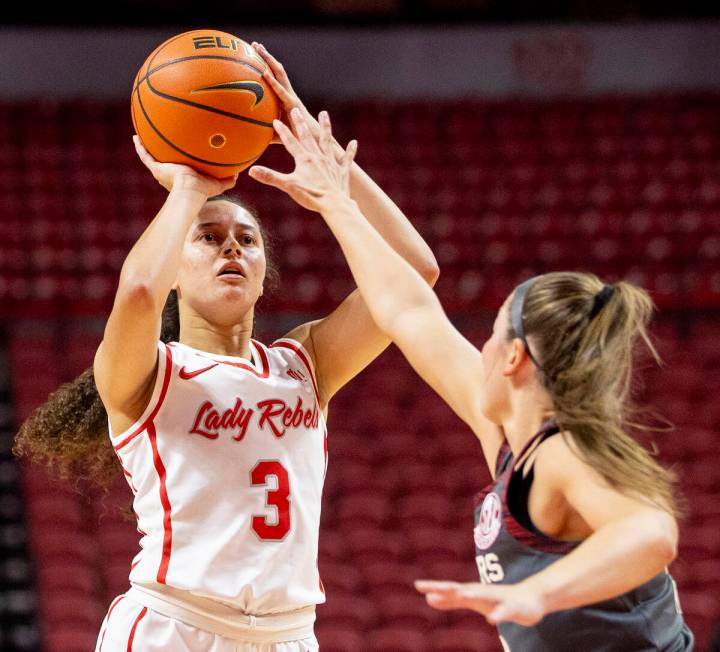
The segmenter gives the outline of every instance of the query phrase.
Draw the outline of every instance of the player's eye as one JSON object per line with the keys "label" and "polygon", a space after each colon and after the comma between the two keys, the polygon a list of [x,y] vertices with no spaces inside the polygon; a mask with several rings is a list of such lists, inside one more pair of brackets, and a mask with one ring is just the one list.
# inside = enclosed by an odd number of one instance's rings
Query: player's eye
{"label": "player's eye", "polygon": [[248,245],[252,245],[256,244],[256,239],[251,235],[247,235],[247,234],[243,236],[243,244]]}
{"label": "player's eye", "polygon": [[205,233],[201,235],[201,240],[202,240],[206,242],[211,242],[216,241],[216,238],[214,234],[210,233]]}

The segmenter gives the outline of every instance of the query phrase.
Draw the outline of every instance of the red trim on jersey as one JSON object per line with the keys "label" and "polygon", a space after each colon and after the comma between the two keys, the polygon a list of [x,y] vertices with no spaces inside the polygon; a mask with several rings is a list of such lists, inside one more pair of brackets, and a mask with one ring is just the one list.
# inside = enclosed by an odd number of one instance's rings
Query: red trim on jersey
{"label": "red trim on jersey", "polygon": [[119,456],[117,456],[124,474],[126,477],[129,485],[134,496],[137,495],[137,490],[134,485],[132,475],[124,466]]}
{"label": "red trim on jersey", "polygon": [[134,622],[129,635],[127,646],[127,652],[132,652],[133,642],[138,624],[147,613],[147,607],[143,607]]}
{"label": "red trim on jersey", "polygon": [[123,595],[116,597],[111,604],[107,613],[105,621],[105,627],[103,631],[98,652],[102,652],[102,649],[109,621],[111,614],[115,607],[125,596],[124,593]]}
{"label": "red trim on jersey", "polygon": [[[235,362],[213,358],[211,354],[204,355],[196,351],[192,351],[199,357],[212,360],[217,364],[221,364],[248,371],[259,378],[264,379],[269,377],[269,364],[267,356],[261,345],[258,341],[251,339],[251,341],[254,345],[262,366],[262,371],[258,372],[256,368],[252,364],[243,362]],[[209,367],[205,370],[208,370],[212,367]]]}
{"label": "red trim on jersey", "polygon": [[121,442],[114,447],[117,452],[126,445],[133,439],[147,428],[154,419],[158,412],[165,398],[169,384],[172,370],[172,353],[170,347],[166,346],[166,361],[162,388],[157,402],[153,410],[144,422]]}
{"label": "red trim on jersey", "polygon": [[324,428],[323,435],[324,443],[323,441],[324,455],[324,469],[323,480],[326,476],[328,465],[328,443],[327,430],[328,429]]}
{"label": "red trim on jersey", "polygon": [[292,350],[303,363],[308,370],[318,404],[319,407],[320,405],[319,393],[312,365],[311,364],[304,352],[300,347],[288,341],[279,341],[272,343],[270,348],[276,348],[280,347]]}
{"label": "red trim on jersey", "polygon": [[164,529],[163,541],[162,556],[156,579],[161,584],[165,584],[170,558],[172,546],[172,533],[171,506],[167,492],[166,479],[166,470],[159,454],[156,438],[156,432],[154,424],[150,423],[148,427],[148,433],[149,439],[152,449],[154,465],[159,477],[160,485],[159,491],[160,495],[160,499],[163,509],[163,531]]}

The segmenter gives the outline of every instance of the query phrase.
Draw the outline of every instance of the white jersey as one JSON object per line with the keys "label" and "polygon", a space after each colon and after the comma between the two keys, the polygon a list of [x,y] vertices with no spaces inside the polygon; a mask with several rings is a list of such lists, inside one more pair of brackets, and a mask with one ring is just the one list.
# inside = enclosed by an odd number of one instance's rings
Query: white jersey
{"label": "white jersey", "polygon": [[326,466],[326,432],[310,356],[297,341],[282,338],[269,347],[251,340],[252,360],[206,353],[178,343],[158,344],[158,372],[152,398],[142,417],[128,431],[110,436],[133,492],[141,549],[131,565],[130,581],[134,585],[157,590],[165,586],[226,604],[248,614],[259,615],[290,611],[325,601],[317,566],[318,539],[322,490]]}

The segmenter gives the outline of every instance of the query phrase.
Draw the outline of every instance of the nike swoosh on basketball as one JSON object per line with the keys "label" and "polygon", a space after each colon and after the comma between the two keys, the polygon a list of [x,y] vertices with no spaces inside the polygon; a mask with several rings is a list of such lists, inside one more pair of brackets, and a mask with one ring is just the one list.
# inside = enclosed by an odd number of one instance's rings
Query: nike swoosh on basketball
{"label": "nike swoosh on basketball", "polygon": [[193,90],[193,93],[197,92],[221,90],[228,90],[245,91],[253,93],[255,97],[253,108],[264,98],[264,88],[259,82],[249,81],[239,81],[235,82],[230,82],[213,85]]}
{"label": "nike swoosh on basketball", "polygon": [[184,366],[180,369],[179,374],[180,378],[188,380],[193,378],[219,365],[216,363],[203,368],[192,371],[186,371],[186,368]]}

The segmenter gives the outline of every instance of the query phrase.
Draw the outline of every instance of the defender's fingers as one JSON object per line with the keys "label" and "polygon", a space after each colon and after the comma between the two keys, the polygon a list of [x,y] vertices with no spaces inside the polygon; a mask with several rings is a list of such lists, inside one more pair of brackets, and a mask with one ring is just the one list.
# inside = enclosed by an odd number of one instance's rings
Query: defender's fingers
{"label": "defender's fingers", "polygon": [[313,136],[305,118],[297,107],[294,107],[290,113],[290,121],[299,140],[303,146],[307,151],[316,152],[320,151],[318,144]]}
{"label": "defender's fingers", "polygon": [[319,141],[320,149],[327,155],[333,155],[333,151],[332,147],[333,143],[332,129],[329,114],[325,111],[321,111],[318,117],[318,122],[320,127],[319,134]]}
{"label": "defender's fingers", "polygon": [[511,613],[509,609],[505,603],[500,603],[493,609],[487,614],[486,618],[487,622],[494,625],[507,620],[511,620]]}
{"label": "defender's fingers", "polygon": [[436,609],[445,610],[460,608],[463,606],[454,597],[439,593],[434,593],[433,592],[426,594],[426,601],[428,605]]}
{"label": "defender's fingers", "polygon": [[451,589],[455,589],[459,586],[456,582],[427,580],[416,580],[414,583],[416,590],[425,594],[433,592],[447,591]]}
{"label": "defender's fingers", "polygon": [[288,184],[289,174],[284,174],[263,166],[252,166],[248,171],[248,175],[252,178],[261,183],[284,190]]}
{"label": "defender's fingers", "polygon": [[341,164],[343,168],[349,170],[354,160],[357,153],[358,148],[358,144],[357,140],[351,140],[348,145],[343,155],[342,162]]}
{"label": "defender's fingers", "polygon": [[290,154],[295,158],[303,153],[305,149],[298,139],[286,125],[279,120],[274,120],[273,125],[282,143]]}

